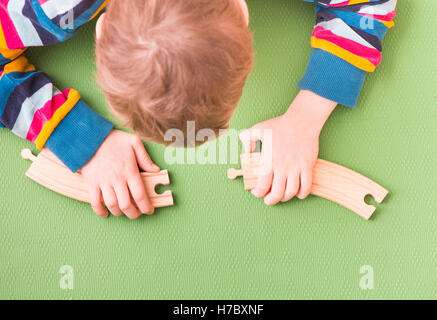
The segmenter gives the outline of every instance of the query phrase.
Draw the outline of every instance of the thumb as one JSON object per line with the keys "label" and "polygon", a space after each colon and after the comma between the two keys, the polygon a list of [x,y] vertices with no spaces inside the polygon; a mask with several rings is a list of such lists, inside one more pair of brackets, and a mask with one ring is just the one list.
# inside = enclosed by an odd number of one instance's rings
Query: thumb
{"label": "thumb", "polygon": [[262,141],[263,137],[263,131],[260,127],[259,125],[256,125],[251,128],[243,131],[240,134],[240,139],[242,142],[246,153],[250,153],[255,151],[256,147],[257,141]]}
{"label": "thumb", "polygon": [[154,164],[152,160],[148,154],[141,140],[138,141],[138,142],[133,145],[134,151],[138,165],[140,166],[140,168],[146,172],[155,173],[160,171],[160,168],[155,164]]}

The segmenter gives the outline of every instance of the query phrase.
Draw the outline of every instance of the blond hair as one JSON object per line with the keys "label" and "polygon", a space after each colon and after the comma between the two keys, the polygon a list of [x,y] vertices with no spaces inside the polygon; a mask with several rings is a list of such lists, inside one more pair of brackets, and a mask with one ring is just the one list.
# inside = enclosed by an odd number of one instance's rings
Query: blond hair
{"label": "blond hair", "polygon": [[96,43],[97,71],[97,78],[109,104],[114,112],[125,121],[127,126],[131,128],[144,139],[160,143],[169,144],[163,139],[167,130],[177,128],[186,132],[187,121],[195,121],[196,131],[207,128],[213,130],[217,135],[220,129],[228,127],[228,123],[241,97],[245,82],[252,68],[253,60],[253,49],[252,36],[238,3],[234,0],[111,0],[108,6],[103,31]]}

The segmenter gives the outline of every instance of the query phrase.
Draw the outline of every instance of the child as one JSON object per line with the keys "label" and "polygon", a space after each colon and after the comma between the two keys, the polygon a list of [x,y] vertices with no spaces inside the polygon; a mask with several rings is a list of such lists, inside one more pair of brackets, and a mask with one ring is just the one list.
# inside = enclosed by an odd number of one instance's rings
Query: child
{"label": "child", "polygon": [[[106,14],[100,16],[97,26],[96,52],[99,82],[110,106],[140,137],[165,144],[165,132],[172,128],[185,129],[188,120],[196,120],[196,129],[210,128],[215,131],[226,126],[241,96],[243,86],[252,66],[252,41],[248,26],[248,11],[244,0],[110,0]],[[139,177],[137,162],[145,171],[157,171],[139,140],[131,135],[111,130],[112,125],[92,112],[79,98],[78,92],[72,90],[60,92],[52,86],[46,75],[36,71],[22,55],[24,48],[33,45],[46,45],[65,40],[73,35],[75,30],[98,14],[107,3],[102,0],[10,0],[1,0],[0,15],[5,40],[0,44],[4,68],[0,84],[2,96],[0,107],[1,122],[15,133],[50,149],[74,171],[80,168],[89,183],[93,207],[97,214],[104,216],[108,214],[102,203],[115,215],[125,214],[133,219],[152,210]],[[271,204],[291,199],[296,193],[301,199],[308,195],[311,184],[311,173],[318,151],[318,134],[329,115],[338,103],[354,107],[366,73],[374,70],[381,60],[381,41],[394,16],[395,0],[316,0],[318,21],[311,41],[314,48],[306,74],[298,86],[302,89],[286,115],[256,125],[242,139],[248,151],[252,151],[256,140],[263,140],[262,132],[266,129],[273,131],[273,141],[263,141],[263,150],[271,150],[273,163],[267,174],[260,179],[254,194]],[[71,30],[65,28],[72,24]]]}
{"label": "child", "polygon": [[[226,125],[239,99],[246,74],[249,69],[250,55],[249,41],[246,31],[231,28],[225,16],[206,19],[205,24],[192,21],[192,15],[186,13],[181,16],[181,8],[191,11],[204,10],[205,14],[214,6],[220,6],[216,1],[133,1],[127,6],[123,0],[111,0],[105,17],[101,16],[96,49],[99,81],[106,95],[109,105],[143,138],[163,143],[166,130],[173,128],[185,129],[186,120],[196,120],[196,129],[209,128],[215,129]],[[270,205],[289,200],[297,195],[301,199],[307,198],[312,186],[312,172],[318,153],[319,132],[338,103],[354,108],[367,72],[372,72],[381,61],[381,42],[387,30],[392,27],[397,0],[306,0],[317,4],[317,21],[311,39],[311,44],[314,49],[305,75],[298,85],[301,91],[283,116],[258,124],[241,136],[247,152],[253,151],[257,140],[263,140],[263,153],[268,165],[252,193],[257,197],[264,197],[265,203]],[[225,41],[211,34],[212,44],[201,39],[198,29],[211,31],[211,24],[223,30],[237,42],[242,44],[241,48],[226,48],[233,42]],[[237,57],[241,53],[244,58],[233,60],[244,64],[240,65],[230,62],[224,64],[232,67],[223,70],[222,60],[215,61],[223,50]],[[227,6],[231,2],[237,2],[247,24],[249,19],[247,7],[244,0],[221,1]],[[139,16],[129,16],[132,7],[139,11],[146,7],[149,11],[144,22]],[[272,133],[272,139],[265,139],[263,133],[267,130]],[[204,79],[204,83],[193,82],[194,79]],[[234,21],[240,19],[235,11]]]}
{"label": "child", "polygon": [[[244,0],[110,0],[106,19],[102,15],[97,26],[98,35],[97,48],[98,76],[111,108],[145,139],[161,142],[166,128],[183,128],[187,120],[195,120],[198,129],[209,128],[217,131],[226,126],[241,96],[244,84],[252,66],[252,38],[248,28],[248,12]],[[151,161],[140,139],[133,135],[113,130],[112,124],[94,112],[81,100],[78,92],[73,89],[58,90],[44,73],[35,70],[23,54],[27,47],[56,44],[72,37],[77,29],[98,15],[109,1],[102,0],[0,0],[0,124],[19,136],[35,143],[39,149],[47,147],[74,172],[80,169],[89,184],[93,210],[100,216],[109,216],[104,206],[115,216],[124,214],[135,220],[141,213],[152,214],[153,210],[140,177],[138,166],[148,172],[156,172],[160,169]]]}

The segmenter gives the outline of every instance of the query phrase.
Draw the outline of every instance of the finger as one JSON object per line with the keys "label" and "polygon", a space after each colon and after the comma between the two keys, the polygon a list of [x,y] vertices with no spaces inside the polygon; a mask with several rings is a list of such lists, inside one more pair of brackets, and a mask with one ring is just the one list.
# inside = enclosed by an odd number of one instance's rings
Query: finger
{"label": "finger", "polygon": [[273,176],[273,172],[271,170],[271,172],[259,176],[258,179],[256,187],[252,190],[252,194],[256,197],[261,198],[259,197],[263,197],[270,191],[272,183]]}
{"label": "finger", "polygon": [[296,173],[291,173],[293,174],[289,174],[287,179],[285,193],[283,199],[281,200],[282,202],[286,202],[290,200],[295,197],[299,189],[299,175]]}
{"label": "finger", "polygon": [[146,214],[153,214],[154,208],[148,196],[142,179],[139,173],[135,175],[128,179],[128,186],[131,194],[137,206],[141,213]]}
{"label": "finger", "polygon": [[100,188],[96,186],[93,186],[89,188],[89,189],[90,200],[91,206],[94,212],[98,215],[102,217],[108,217],[109,213],[108,212],[104,207],[102,201],[102,197],[101,193]]}
{"label": "finger", "polygon": [[241,132],[239,136],[242,143],[245,151],[246,153],[250,153],[254,151],[256,148],[257,140],[252,139],[250,128],[249,130],[245,130]]}
{"label": "finger", "polygon": [[240,138],[244,146],[245,150],[245,152],[254,152],[258,141],[262,141],[264,137],[264,131],[262,128],[261,124],[258,124],[247,130],[245,130],[240,134]]}
{"label": "finger", "polygon": [[286,185],[287,178],[285,174],[277,173],[275,172],[273,176],[273,181],[271,190],[265,198],[264,200],[266,204],[270,206],[276,204],[282,200],[284,196]]}
{"label": "finger", "polygon": [[136,158],[137,162],[142,170],[149,172],[155,173],[160,171],[160,168],[155,164],[154,164],[152,160],[148,154],[142,142],[139,138],[135,138],[135,141],[133,145]]}
{"label": "finger", "polygon": [[297,196],[299,199],[304,199],[308,197],[311,192],[312,186],[312,169],[307,169],[303,171],[302,171],[300,175],[300,188],[298,193]]}
{"label": "finger", "polygon": [[111,214],[115,216],[120,216],[124,213],[120,210],[117,198],[114,189],[110,186],[107,187],[103,187],[102,190],[103,199],[106,206],[111,213]]}
{"label": "finger", "polygon": [[130,219],[134,219],[138,218],[141,214],[137,207],[134,205],[127,186],[126,184],[117,184],[114,188],[117,198],[120,210]]}

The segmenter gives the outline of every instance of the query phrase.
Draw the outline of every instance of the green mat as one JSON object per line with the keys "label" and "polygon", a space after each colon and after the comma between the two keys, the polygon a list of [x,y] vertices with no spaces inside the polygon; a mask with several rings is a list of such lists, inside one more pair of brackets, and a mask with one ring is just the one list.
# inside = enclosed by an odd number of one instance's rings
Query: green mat
{"label": "green mat", "polygon": [[[375,180],[392,192],[370,221],[365,221],[346,209],[323,199],[312,197],[304,201],[296,200],[270,208],[243,190],[242,181],[228,181],[226,175],[227,165],[165,165],[163,146],[148,144],[148,149],[156,163],[170,170],[176,206],[158,210],[156,215],[133,221],[123,218],[102,219],[94,214],[89,206],[63,197],[44,189],[25,177],[29,163],[20,158],[21,149],[32,145],[5,130],[0,130],[0,298],[86,299],[91,298],[218,299],[373,298],[436,298],[437,286],[436,234],[437,226],[437,161],[436,127],[437,115],[437,37],[437,2],[433,0],[401,0],[398,5],[397,25],[384,40],[384,62],[374,74],[369,75],[356,110],[338,107],[322,132],[320,157],[349,167]],[[310,52],[309,38],[314,22],[314,5],[295,0],[248,0],[252,16],[251,25],[255,33],[256,68],[249,80],[240,106],[231,124],[235,129],[241,129],[284,112],[297,92],[296,84],[304,72]],[[103,97],[93,79],[94,66],[93,47],[94,25],[88,25],[72,40],[58,46],[30,49],[27,56],[40,69],[46,71],[60,88],[72,87],[78,89],[87,103],[109,118]],[[72,266],[74,274],[74,290],[62,290],[60,268],[65,265]],[[362,290],[360,267],[372,266],[374,277],[374,290]]]}

